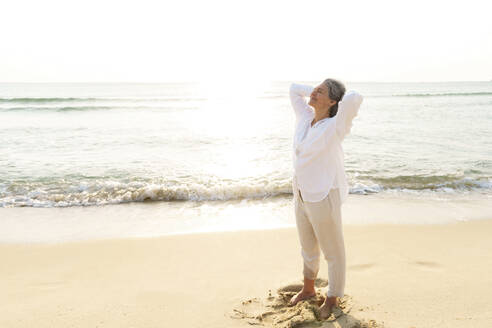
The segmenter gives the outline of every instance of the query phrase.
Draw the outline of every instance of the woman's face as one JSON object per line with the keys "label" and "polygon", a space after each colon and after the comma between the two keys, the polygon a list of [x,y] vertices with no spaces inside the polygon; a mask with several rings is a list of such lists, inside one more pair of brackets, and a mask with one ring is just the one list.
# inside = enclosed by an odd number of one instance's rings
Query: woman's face
{"label": "woman's face", "polygon": [[322,83],[321,84],[314,88],[313,92],[311,93],[309,102],[308,104],[315,108],[321,109],[322,108],[329,108],[334,104],[337,102],[329,98],[329,90],[327,86]]}

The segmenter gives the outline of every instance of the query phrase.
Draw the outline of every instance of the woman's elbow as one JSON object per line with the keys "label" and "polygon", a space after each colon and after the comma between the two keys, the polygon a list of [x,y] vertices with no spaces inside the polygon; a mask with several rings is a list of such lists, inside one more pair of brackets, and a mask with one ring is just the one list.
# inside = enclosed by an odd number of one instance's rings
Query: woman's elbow
{"label": "woman's elbow", "polygon": [[350,90],[344,96],[342,100],[345,104],[346,103],[356,106],[360,106],[363,101],[363,97],[360,93],[356,92],[358,91]]}

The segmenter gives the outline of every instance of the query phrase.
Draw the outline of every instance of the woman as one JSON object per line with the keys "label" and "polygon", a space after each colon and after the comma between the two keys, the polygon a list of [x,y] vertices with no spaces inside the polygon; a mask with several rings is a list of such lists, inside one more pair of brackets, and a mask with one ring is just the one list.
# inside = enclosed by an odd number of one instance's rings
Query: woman
{"label": "woman", "polygon": [[[320,247],[328,264],[329,286],[324,304],[320,308],[322,318],[328,317],[334,305],[339,305],[339,297],[343,297],[345,284],[345,251],[341,219],[341,206],[348,194],[348,189],[343,162],[344,158],[341,143],[346,135],[350,132],[352,121],[357,114],[363,97],[355,91],[346,91],[345,86],[339,80],[327,79],[315,88],[307,85],[292,83],[289,90],[291,103],[296,115],[293,161],[294,167],[293,187],[296,221],[301,247],[301,253],[304,265],[303,269],[304,283],[303,289],[290,300],[290,306],[315,295],[314,283],[319,270]],[[304,100],[310,95],[309,104]]]}

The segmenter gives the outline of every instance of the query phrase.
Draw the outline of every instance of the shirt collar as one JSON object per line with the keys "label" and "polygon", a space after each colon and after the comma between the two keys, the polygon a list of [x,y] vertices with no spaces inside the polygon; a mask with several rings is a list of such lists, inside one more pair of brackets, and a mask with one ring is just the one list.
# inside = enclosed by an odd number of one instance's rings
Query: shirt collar
{"label": "shirt collar", "polygon": [[313,116],[309,121],[309,126],[313,128],[320,124],[321,123],[326,121],[332,118],[333,117],[327,117],[322,119],[317,122],[312,126],[311,125],[312,122],[314,118],[314,114]]}

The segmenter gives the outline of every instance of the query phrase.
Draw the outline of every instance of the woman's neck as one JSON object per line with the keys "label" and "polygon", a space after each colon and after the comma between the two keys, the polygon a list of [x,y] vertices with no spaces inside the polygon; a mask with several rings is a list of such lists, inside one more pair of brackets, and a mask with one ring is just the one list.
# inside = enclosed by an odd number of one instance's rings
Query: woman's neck
{"label": "woman's neck", "polygon": [[321,109],[316,109],[315,107],[315,116],[312,122],[311,121],[311,126],[312,126],[322,119],[330,117],[329,116],[329,108]]}

